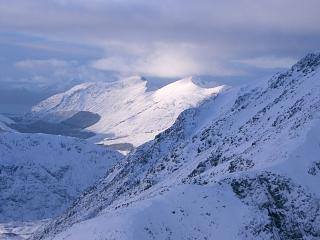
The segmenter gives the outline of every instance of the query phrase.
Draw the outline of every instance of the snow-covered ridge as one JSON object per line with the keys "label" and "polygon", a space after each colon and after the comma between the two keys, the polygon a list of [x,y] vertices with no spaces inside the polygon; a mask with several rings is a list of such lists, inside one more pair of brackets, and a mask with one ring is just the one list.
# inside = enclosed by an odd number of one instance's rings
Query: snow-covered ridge
{"label": "snow-covered ridge", "polygon": [[112,144],[127,143],[138,146],[152,139],[159,133],[163,131],[172,125],[178,116],[183,110],[197,106],[206,99],[223,91],[226,86],[220,86],[212,88],[203,88],[194,83],[191,77],[169,84],[155,91],[147,91],[146,80],[140,77],[135,76],[110,83],[86,83],[78,85],[63,93],[55,95],[47,99],[33,107],[33,117],[55,122],[64,120],[79,111],[87,111],[99,114],[101,118],[98,122],[86,129],[98,134],[90,140],[95,142],[99,142],[110,145]]}
{"label": "snow-covered ridge", "polygon": [[157,135],[155,139],[139,147],[122,162],[109,171],[105,178],[79,199],[72,208],[46,226],[45,230],[36,233],[32,239],[78,240],[85,239],[158,239],[254,239],[320,239],[320,193],[318,184],[320,180],[320,137],[320,83],[320,54],[311,54],[300,61],[289,70],[257,86],[240,89],[230,89],[208,99],[199,106],[182,112],[172,127]]}

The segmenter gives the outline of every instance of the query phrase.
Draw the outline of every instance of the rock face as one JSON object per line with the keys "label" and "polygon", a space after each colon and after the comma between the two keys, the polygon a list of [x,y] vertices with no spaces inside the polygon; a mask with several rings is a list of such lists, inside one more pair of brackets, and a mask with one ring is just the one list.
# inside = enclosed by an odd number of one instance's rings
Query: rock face
{"label": "rock face", "polygon": [[35,234],[32,239],[226,239],[320,239],[320,190],[319,186],[320,126],[319,114],[320,106],[320,54],[309,54],[285,73],[278,74],[268,81],[257,85],[239,89],[231,89],[210,98],[198,107],[184,111],[170,128],[160,134],[153,140],[139,147],[127,157],[126,161],[119,163],[108,172],[106,176],[79,198],[70,209]]}
{"label": "rock face", "polygon": [[54,217],[61,213],[88,187],[104,175],[106,171],[122,159],[122,155],[105,147],[97,146],[78,139],[68,137],[39,134],[1,133],[0,136],[0,223],[4,223],[14,221],[34,221]]}
{"label": "rock face", "polygon": [[[100,119],[85,129],[96,134],[90,141],[102,143],[109,145],[120,144],[129,144],[136,147],[152,139],[159,133],[170,127],[181,112],[186,109],[197,106],[207,98],[217,94],[225,88],[223,86],[211,88],[203,88],[194,83],[193,78],[188,78],[177,81],[154,91],[148,91],[147,86],[147,81],[140,77],[132,77],[113,83],[86,83],[78,85],[66,92],[55,95],[43,101],[33,108],[32,118],[54,122],[60,122],[81,111],[91,112],[99,115]],[[80,119],[85,119],[82,115]]]}

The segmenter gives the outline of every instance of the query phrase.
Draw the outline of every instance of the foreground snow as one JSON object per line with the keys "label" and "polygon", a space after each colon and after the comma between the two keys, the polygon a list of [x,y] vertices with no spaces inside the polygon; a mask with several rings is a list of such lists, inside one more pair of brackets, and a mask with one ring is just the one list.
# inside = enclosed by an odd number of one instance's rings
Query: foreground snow
{"label": "foreground snow", "polygon": [[186,109],[197,106],[207,98],[217,94],[223,90],[224,86],[209,88],[201,88],[190,78],[183,79],[165,86],[155,91],[147,91],[147,81],[139,77],[132,77],[113,83],[86,83],[75,86],[67,92],[55,95],[40,103],[33,108],[33,116],[50,121],[61,121],[71,116],[79,111],[87,111],[99,114],[101,118],[98,122],[86,129],[98,134],[90,140],[96,142],[100,142],[109,145],[123,143],[127,143],[138,146],[152,139],[159,133],[170,127],[181,112]]}
{"label": "foreground snow", "polygon": [[[242,226],[246,215],[249,214],[249,207],[239,209],[240,200],[234,195],[231,188],[217,187],[204,187],[193,185],[185,185],[173,188],[169,191],[163,190],[163,192],[153,198],[129,203],[125,208],[121,207],[105,212],[93,219],[87,220],[73,226],[66,231],[56,236],[55,239],[59,240],[66,239],[78,240],[95,239],[115,239],[119,240],[140,239],[237,239],[238,233]],[[226,232],[225,225],[229,226]]]}

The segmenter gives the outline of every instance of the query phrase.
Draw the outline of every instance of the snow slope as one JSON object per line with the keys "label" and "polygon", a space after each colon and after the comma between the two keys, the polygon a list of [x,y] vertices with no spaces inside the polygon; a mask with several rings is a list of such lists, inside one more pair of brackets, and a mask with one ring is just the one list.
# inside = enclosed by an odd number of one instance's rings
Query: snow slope
{"label": "snow slope", "polygon": [[[164,191],[161,195],[158,195],[153,198],[135,202],[124,208],[119,208],[112,211],[108,211],[92,219],[87,220],[78,224],[59,235],[55,238],[60,240],[65,239],[207,239],[237,239],[237,235],[245,216],[249,212],[249,208],[244,208],[239,211],[238,207],[241,202],[233,195],[231,190],[228,191],[222,187],[215,188],[211,187],[188,186],[187,185],[175,187],[169,192]],[[226,225],[230,226],[227,232],[225,228]],[[239,212],[235,217],[234,212]]]}
{"label": "snow slope", "polygon": [[78,139],[68,137],[39,134],[1,133],[0,136],[0,223],[15,221],[29,221],[38,220],[55,217],[71,205],[71,204],[80,193],[104,175],[106,171],[119,161],[122,157],[122,155],[105,147],[97,146]]}
{"label": "snow slope", "polygon": [[278,74],[268,81],[257,85],[238,89],[231,89],[211,98],[198,107],[184,111],[178,118],[173,126],[160,134],[153,140],[139,147],[127,157],[126,161],[119,163],[95,186],[74,203],[73,207],[35,234],[32,239],[78,239],[208,239],[320,239],[320,191],[318,185],[320,181],[320,140],[318,136],[320,125],[319,119],[320,101],[320,54],[309,54],[285,73]]}
{"label": "snow slope", "polygon": [[80,111],[87,111],[99,114],[101,118],[98,122],[86,129],[98,134],[90,140],[97,142],[101,142],[108,145],[123,143],[129,143],[138,146],[152,139],[159,133],[171,126],[180,113],[184,110],[198,105],[207,98],[220,92],[225,88],[222,86],[211,88],[202,88],[194,83],[191,77],[174,82],[154,91],[147,91],[147,81],[140,77],[130,77],[117,82],[109,83],[86,83],[75,86],[67,92],[55,95],[47,99],[33,107],[33,116],[50,121],[61,121]]}

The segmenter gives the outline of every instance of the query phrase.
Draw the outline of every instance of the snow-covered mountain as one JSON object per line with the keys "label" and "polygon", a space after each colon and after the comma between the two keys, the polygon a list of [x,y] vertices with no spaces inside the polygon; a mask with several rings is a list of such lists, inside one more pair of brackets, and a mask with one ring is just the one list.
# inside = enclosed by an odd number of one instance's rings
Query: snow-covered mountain
{"label": "snow-covered mountain", "polygon": [[153,140],[139,147],[130,154],[125,161],[118,164],[108,172],[105,178],[79,198],[69,210],[34,235],[32,239],[78,240],[85,239],[259,239],[320,239],[320,118],[320,54],[309,54],[285,73],[278,74],[268,81],[254,86],[228,90],[212,97],[198,107],[184,111],[178,118],[172,127],[160,134]]}
{"label": "snow-covered mountain", "polygon": [[[106,147],[96,145],[74,138],[41,134],[0,133],[0,226],[5,223],[31,221],[37,221],[54,217],[63,212],[86,188],[90,186],[107,172],[107,170],[124,157],[117,152]],[[0,239],[3,237],[0,229]]]}
{"label": "snow-covered mountain", "polygon": [[52,122],[57,122],[65,120],[80,111],[84,111],[99,114],[100,120],[86,129],[98,134],[90,140],[96,142],[100,142],[108,145],[117,144],[130,144],[138,146],[152,139],[159,133],[171,126],[182,111],[189,108],[197,106],[207,98],[217,94],[226,87],[222,86],[211,88],[203,88],[194,83],[191,77],[174,82],[154,91],[148,91],[147,86],[147,81],[140,77],[130,77],[116,82],[108,83],[84,83],[76,86],[66,92],[52,96],[33,107],[33,117]]}

